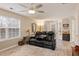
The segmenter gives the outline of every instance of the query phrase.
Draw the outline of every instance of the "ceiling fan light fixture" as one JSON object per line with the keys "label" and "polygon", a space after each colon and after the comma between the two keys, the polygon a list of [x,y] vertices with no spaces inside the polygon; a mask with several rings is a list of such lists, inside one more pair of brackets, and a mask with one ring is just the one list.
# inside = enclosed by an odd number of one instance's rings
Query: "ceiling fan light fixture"
{"label": "ceiling fan light fixture", "polygon": [[28,13],[31,14],[35,14],[36,13],[35,10],[29,10]]}

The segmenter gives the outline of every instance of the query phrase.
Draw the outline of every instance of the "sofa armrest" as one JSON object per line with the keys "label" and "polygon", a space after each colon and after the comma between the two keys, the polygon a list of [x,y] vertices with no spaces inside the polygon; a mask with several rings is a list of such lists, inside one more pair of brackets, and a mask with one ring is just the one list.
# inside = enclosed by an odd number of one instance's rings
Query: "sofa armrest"
{"label": "sofa armrest", "polygon": [[72,55],[75,56],[79,56],[79,46],[76,45],[75,47],[72,47]]}

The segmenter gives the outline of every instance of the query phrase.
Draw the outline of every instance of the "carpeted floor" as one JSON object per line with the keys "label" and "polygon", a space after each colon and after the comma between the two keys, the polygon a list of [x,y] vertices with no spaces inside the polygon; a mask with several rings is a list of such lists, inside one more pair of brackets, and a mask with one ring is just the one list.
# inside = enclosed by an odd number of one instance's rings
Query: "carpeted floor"
{"label": "carpeted floor", "polygon": [[72,54],[71,46],[70,42],[63,41],[63,45],[56,48],[56,50],[46,49],[48,48],[43,48],[35,46],[29,45],[18,46],[14,48],[1,52],[0,53],[1,56],[71,56]]}

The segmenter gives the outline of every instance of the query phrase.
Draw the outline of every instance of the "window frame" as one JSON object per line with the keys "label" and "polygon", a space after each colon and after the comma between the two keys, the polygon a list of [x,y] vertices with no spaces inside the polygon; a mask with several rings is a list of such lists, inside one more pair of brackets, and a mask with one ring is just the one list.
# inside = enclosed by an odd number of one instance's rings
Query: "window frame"
{"label": "window frame", "polygon": [[[0,27],[0,31],[1,29],[5,29],[5,38],[0,38],[0,41],[3,41],[15,39],[20,37],[21,35],[21,29],[20,28],[21,24],[20,19],[14,18],[14,19],[18,21],[18,27],[10,27],[6,26],[4,27]],[[8,30],[11,29],[18,29],[18,34],[19,32],[18,36],[13,37],[9,38],[9,34]],[[7,18],[7,17],[7,16],[0,16],[1,17],[5,17],[6,20]],[[8,17],[8,18],[13,18],[12,17]],[[15,34],[16,34],[16,33],[15,32]]]}

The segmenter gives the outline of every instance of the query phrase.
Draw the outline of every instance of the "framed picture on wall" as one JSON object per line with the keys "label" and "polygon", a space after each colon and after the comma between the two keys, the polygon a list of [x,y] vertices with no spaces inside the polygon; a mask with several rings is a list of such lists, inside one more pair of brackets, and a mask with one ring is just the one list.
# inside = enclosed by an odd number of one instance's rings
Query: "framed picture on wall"
{"label": "framed picture on wall", "polygon": [[63,27],[69,27],[69,24],[63,24]]}

